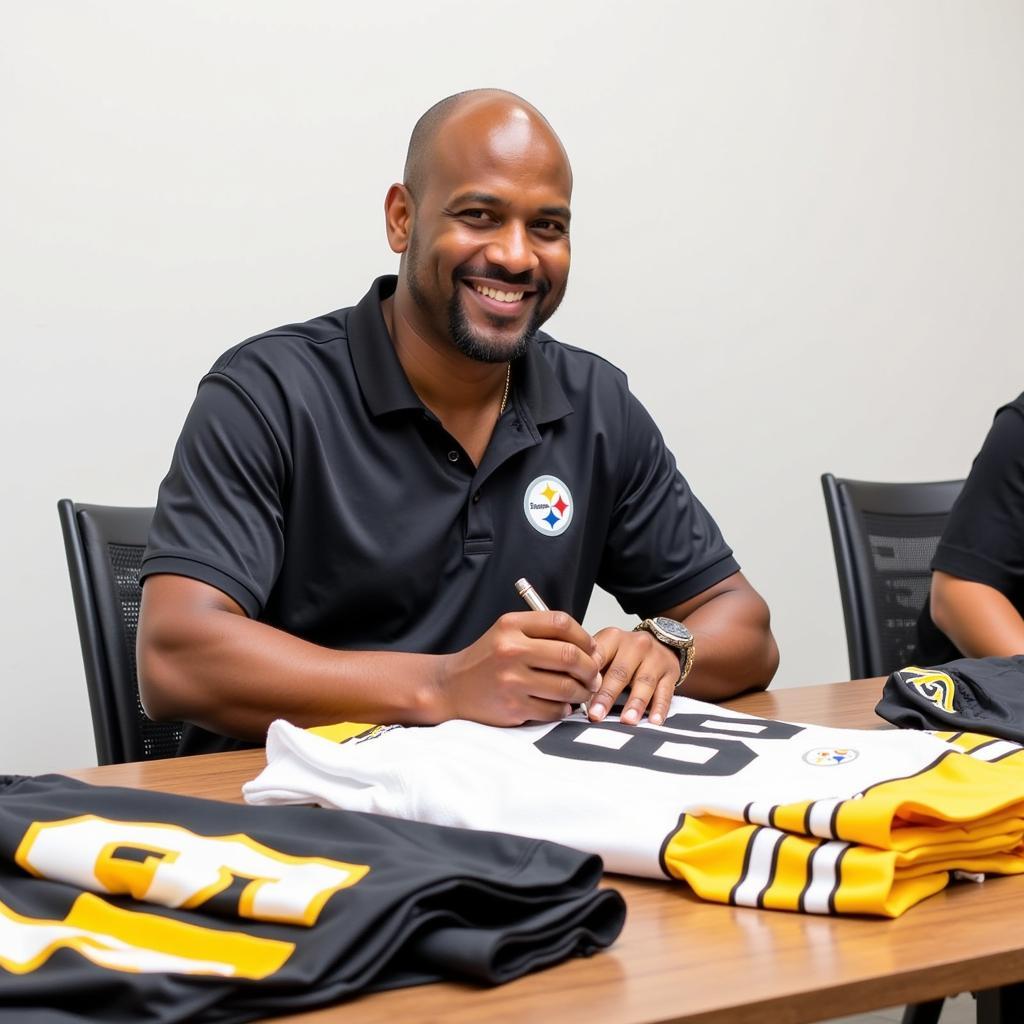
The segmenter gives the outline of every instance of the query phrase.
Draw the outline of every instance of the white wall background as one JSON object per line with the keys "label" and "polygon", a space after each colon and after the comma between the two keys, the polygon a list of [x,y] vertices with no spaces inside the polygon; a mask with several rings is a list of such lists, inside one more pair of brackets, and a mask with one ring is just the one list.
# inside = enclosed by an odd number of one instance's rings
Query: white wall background
{"label": "white wall background", "polygon": [[[933,479],[963,476],[997,405],[1024,390],[1024,5],[1018,0],[722,0],[614,3],[522,0],[511,8],[442,0],[360,4],[263,0],[1,0],[0,5],[0,221],[2,509],[0,771],[33,771],[95,763],[85,688],[55,503],[59,497],[110,504],[151,504],[198,379],[222,350],[252,333],[357,301],[373,276],[396,266],[384,240],[382,203],[417,115],[440,96],[490,84],[521,92],[551,118],[575,163],[574,262],[568,298],[550,327],[558,337],[601,352],[625,368],[772,611],[783,658],[775,686],[839,679],[849,674],[834,565],[818,477],[823,470],[874,479]],[[621,619],[616,606],[598,594],[587,623]]]}

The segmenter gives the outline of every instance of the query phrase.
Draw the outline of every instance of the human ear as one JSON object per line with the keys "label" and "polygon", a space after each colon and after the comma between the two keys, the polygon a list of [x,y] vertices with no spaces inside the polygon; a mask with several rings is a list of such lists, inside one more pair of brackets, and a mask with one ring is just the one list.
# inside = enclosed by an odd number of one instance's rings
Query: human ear
{"label": "human ear", "polygon": [[403,184],[395,183],[390,186],[384,202],[386,230],[389,245],[394,253],[404,253],[408,247],[414,211],[413,196]]}

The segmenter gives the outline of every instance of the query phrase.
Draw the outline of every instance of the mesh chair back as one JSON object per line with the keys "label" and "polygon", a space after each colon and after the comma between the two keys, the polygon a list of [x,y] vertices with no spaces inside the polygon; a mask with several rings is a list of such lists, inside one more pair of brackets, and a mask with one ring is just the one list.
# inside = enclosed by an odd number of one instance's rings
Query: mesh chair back
{"label": "mesh chair back", "polygon": [[831,531],[846,629],[851,679],[885,675],[916,660],[916,624],[929,594],[931,561],[952,506],[962,487],[962,480],[919,483],[880,483],[837,478],[829,473],[821,477]]}
{"label": "mesh chair back", "polygon": [[79,631],[99,765],[175,756],[181,736],[181,723],[155,723],[144,713],[139,696],[135,652],[141,594],[139,570],[154,509],[75,504],[64,498],[58,504]]}

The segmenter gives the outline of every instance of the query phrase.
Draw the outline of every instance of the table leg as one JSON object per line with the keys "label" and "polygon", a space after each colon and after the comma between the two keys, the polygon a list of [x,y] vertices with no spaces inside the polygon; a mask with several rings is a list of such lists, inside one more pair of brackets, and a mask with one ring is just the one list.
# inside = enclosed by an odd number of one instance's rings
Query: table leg
{"label": "table leg", "polygon": [[[902,1019],[902,1024],[938,1024],[944,1000],[939,999],[921,1003],[906,1005]],[[979,1024],[981,1023],[979,1015]]]}
{"label": "table leg", "polygon": [[1024,983],[1019,983],[977,992],[977,1024],[1019,1024],[1024,1018]]}

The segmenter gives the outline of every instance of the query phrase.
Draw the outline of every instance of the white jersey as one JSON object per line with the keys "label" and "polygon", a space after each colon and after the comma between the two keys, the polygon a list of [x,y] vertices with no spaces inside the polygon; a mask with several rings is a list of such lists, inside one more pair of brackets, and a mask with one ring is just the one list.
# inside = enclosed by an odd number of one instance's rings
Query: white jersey
{"label": "white jersey", "polygon": [[[303,731],[281,720],[270,727],[266,769],[243,789],[251,804],[312,803],[426,821],[545,838],[601,854],[608,870],[652,877],[684,877],[701,892],[692,875],[707,873],[708,851],[727,835],[741,861],[702,893],[734,902],[834,911],[840,861],[852,844],[890,852],[896,859],[881,871],[891,876],[866,906],[853,899],[857,911],[897,914],[907,900],[892,901],[893,884],[905,873],[920,877],[924,861],[935,865],[935,848],[956,841],[965,855],[941,870],[1024,870],[1024,861],[1010,855],[1024,829],[1024,755],[1017,744],[980,738],[960,745],[978,748],[976,758],[964,756],[936,735],[919,732],[847,730],[761,719],[684,697],[675,697],[665,725],[623,726],[614,716],[594,724],[578,713],[560,722],[501,729],[459,720],[422,728],[345,726]],[[911,800],[933,812],[927,828],[900,812]],[[981,846],[971,845],[978,836],[962,823],[998,822],[999,844],[990,827]],[[773,892],[791,859],[795,866],[788,895]],[[814,874],[831,881],[818,899]],[[1014,837],[1005,838],[1009,819],[1016,822]],[[928,894],[917,884],[912,902]]]}

